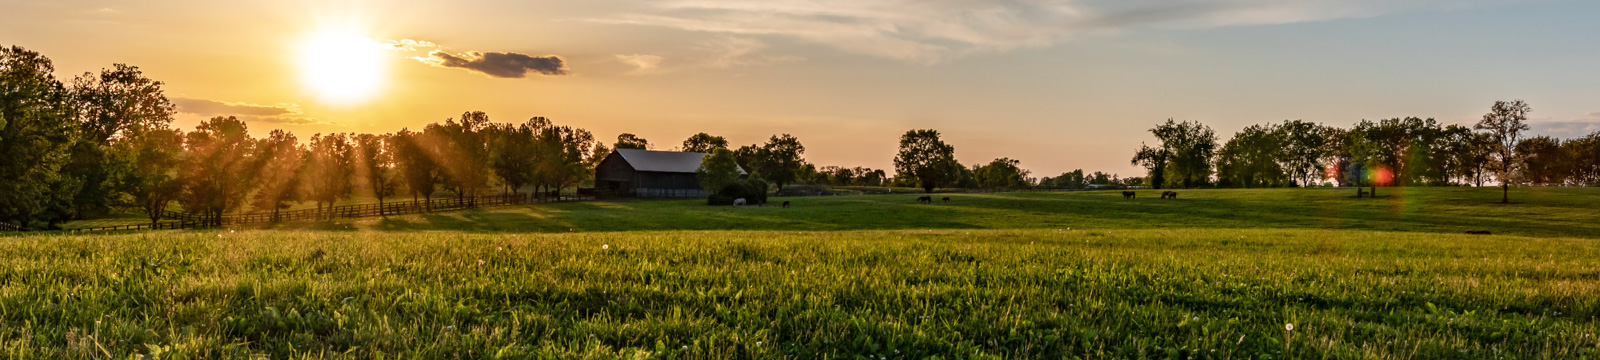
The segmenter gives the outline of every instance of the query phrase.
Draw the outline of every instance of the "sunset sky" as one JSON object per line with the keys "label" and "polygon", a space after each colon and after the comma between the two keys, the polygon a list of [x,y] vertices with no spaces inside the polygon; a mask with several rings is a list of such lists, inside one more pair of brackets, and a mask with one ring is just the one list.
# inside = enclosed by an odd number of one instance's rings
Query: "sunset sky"
{"label": "sunset sky", "polygon": [[890,168],[898,135],[911,128],[940,129],[965,164],[1010,156],[1043,177],[1078,168],[1143,176],[1127,162],[1153,125],[1170,118],[1201,121],[1215,128],[1224,141],[1243,126],[1298,118],[1344,127],[1363,119],[1415,116],[1462,124],[1475,122],[1495,100],[1524,99],[1532,105],[1536,131],[1565,138],[1600,130],[1600,1],[1466,0],[1036,0],[978,1],[939,0],[595,1],[176,1],[0,0],[0,45],[19,45],[52,58],[62,78],[123,63],[139,66],[166,89],[182,111],[176,125],[187,130],[206,117],[239,114],[259,137],[278,127],[309,137],[316,132],[391,132],[459,116],[464,111],[486,111],[494,121],[519,123],[537,115],[590,130],[609,144],[621,131],[639,134],[660,149],[672,149],[696,131],[726,136],[736,145],[759,142],[776,133],[794,133],[807,147],[806,157],[815,164]]}

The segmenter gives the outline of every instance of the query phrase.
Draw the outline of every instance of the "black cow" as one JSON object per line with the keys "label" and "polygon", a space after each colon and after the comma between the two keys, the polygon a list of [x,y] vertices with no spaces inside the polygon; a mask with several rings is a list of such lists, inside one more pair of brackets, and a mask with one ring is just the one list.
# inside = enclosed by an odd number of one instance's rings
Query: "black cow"
{"label": "black cow", "polygon": [[948,203],[951,201],[950,197],[943,197],[942,200],[942,202],[947,204]]}
{"label": "black cow", "polygon": [[931,204],[933,200],[931,196],[922,196],[917,198],[917,202],[920,203],[926,203]]}
{"label": "black cow", "polygon": [[1174,191],[1164,191],[1161,196],[1162,199],[1176,199],[1178,194]]}
{"label": "black cow", "polygon": [[1135,199],[1136,197],[1136,192],[1132,191],[1123,191],[1122,194],[1123,195],[1125,199]]}
{"label": "black cow", "polygon": [[781,203],[782,208],[789,208],[791,204],[790,201],[785,201]]}

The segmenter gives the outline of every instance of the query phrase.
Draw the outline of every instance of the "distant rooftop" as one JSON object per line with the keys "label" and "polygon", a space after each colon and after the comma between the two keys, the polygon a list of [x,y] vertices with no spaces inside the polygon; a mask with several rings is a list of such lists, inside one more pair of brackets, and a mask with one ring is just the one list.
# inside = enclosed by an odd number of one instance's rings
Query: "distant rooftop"
{"label": "distant rooftop", "polygon": [[[702,165],[702,160],[707,154],[696,152],[657,151],[637,149],[615,149],[617,153],[633,167],[635,171],[682,173],[695,173]],[[741,168],[740,173],[745,175],[745,171]]]}

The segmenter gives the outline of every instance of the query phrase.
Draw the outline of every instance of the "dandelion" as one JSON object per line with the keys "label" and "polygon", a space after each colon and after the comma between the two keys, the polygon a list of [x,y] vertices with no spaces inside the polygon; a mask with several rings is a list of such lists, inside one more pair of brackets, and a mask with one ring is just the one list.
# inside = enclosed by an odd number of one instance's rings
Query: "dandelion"
{"label": "dandelion", "polygon": [[605,250],[609,249],[609,245],[607,244],[603,244],[602,247],[603,250]]}
{"label": "dandelion", "polygon": [[1286,331],[1290,331],[1294,330],[1294,325],[1291,323],[1286,323],[1285,327]]}

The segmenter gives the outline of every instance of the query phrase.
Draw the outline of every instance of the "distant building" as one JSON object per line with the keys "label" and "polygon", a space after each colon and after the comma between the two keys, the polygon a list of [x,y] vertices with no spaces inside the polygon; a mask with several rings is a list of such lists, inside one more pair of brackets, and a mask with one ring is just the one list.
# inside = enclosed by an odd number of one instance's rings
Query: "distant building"
{"label": "distant building", "polygon": [[[700,185],[695,172],[702,167],[702,161],[706,154],[695,152],[656,151],[637,149],[616,149],[599,163],[596,169],[595,186],[597,191],[618,195],[646,197],[703,197],[707,195]],[[741,176],[747,174],[741,167],[740,172]]]}

